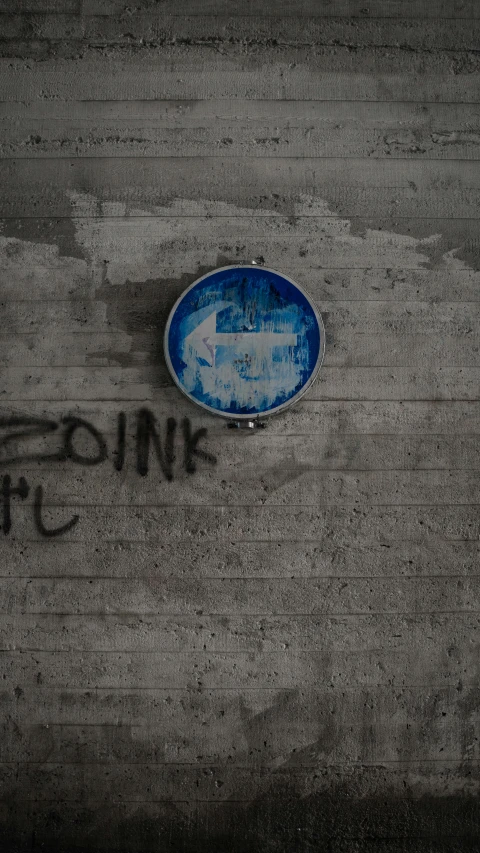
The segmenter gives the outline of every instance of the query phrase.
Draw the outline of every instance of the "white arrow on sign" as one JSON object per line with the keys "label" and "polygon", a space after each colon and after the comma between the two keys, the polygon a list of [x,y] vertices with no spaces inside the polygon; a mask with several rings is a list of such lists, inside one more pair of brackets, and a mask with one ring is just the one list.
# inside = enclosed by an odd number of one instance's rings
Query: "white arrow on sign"
{"label": "white arrow on sign", "polygon": [[263,348],[279,346],[297,346],[297,335],[292,333],[256,332],[217,333],[216,328],[217,314],[215,310],[185,338],[185,343],[192,347],[210,366],[214,366],[215,362],[216,346],[236,346],[241,343],[260,344]]}

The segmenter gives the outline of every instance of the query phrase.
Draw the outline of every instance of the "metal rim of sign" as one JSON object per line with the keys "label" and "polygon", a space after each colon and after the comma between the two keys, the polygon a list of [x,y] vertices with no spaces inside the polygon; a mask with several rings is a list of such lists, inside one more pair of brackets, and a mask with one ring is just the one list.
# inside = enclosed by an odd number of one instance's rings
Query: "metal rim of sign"
{"label": "metal rim of sign", "polygon": [[[315,380],[323,362],[325,351],[325,330],[322,317],[311,297],[298,283],[288,276],[272,268],[255,264],[233,264],[214,269],[195,280],[192,284],[183,291],[176,301],[169,314],[164,333],[164,354],[169,372],[179,390],[193,403],[210,413],[231,421],[259,421],[286,410],[299,401],[309,389]],[[275,408],[263,412],[246,414],[242,413],[234,413],[222,411],[200,401],[183,387],[177,375],[172,363],[169,352],[169,334],[172,321],[179,306],[189,292],[204,280],[217,273],[224,271],[231,271],[236,269],[260,269],[274,274],[284,279],[294,286],[303,295],[312,311],[320,332],[320,343],[318,356],[314,367],[307,381],[295,395]]]}

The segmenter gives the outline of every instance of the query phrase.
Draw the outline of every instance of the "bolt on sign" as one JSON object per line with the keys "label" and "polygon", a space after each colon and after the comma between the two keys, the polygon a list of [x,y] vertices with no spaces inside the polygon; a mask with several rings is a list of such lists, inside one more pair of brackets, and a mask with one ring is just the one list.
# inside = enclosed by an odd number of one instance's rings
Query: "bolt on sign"
{"label": "bolt on sign", "polygon": [[164,342],[167,365],[176,384],[193,402],[213,413],[236,421],[253,420],[280,412],[297,401],[311,386],[322,363],[325,346],[325,334],[322,319],[316,307],[302,288],[286,276],[268,268],[250,265],[240,265],[220,268],[199,278],[178,299],[171,312],[166,326]]}

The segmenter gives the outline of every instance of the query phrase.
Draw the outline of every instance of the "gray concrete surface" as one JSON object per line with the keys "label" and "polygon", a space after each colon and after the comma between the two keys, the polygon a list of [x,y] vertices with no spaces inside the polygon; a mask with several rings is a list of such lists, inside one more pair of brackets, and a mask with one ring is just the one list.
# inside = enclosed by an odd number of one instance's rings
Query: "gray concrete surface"
{"label": "gray concrete surface", "polygon": [[[0,460],[2,467],[0,622],[0,853],[447,853],[477,851],[480,846],[480,684],[480,477],[480,245],[478,231],[480,192],[479,4],[471,0],[291,1],[173,0],[0,0],[0,169],[1,395]],[[218,266],[259,257],[305,286],[322,312],[328,336],[324,367],[304,400],[252,435],[233,433],[179,395],[165,367],[161,342],[166,317],[178,296],[198,276]],[[143,408],[154,413],[163,456],[140,459],[137,426]],[[169,417],[175,419],[173,462],[164,455]],[[197,456],[185,437],[186,421],[191,434],[203,428]],[[14,490],[7,520],[5,476]]]}

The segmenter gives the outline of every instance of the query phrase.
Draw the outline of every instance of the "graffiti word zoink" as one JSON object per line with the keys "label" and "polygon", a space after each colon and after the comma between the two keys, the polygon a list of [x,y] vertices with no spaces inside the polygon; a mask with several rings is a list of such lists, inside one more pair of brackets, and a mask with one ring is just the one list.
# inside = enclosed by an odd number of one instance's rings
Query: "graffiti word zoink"
{"label": "graffiti word zoink", "polygon": [[[14,415],[0,418],[0,430],[8,430],[0,439],[0,465],[4,468],[8,465],[30,462],[53,463],[67,462],[83,466],[96,466],[105,462],[109,456],[107,441],[101,432],[90,422],[77,416],[64,416],[59,421],[25,415]],[[174,480],[177,421],[172,417],[167,417],[164,440],[155,415],[146,407],[138,410],[135,416],[134,441],[135,468],[141,477],[148,475],[152,454],[156,459],[161,473],[167,482]],[[197,459],[215,465],[217,460],[214,455],[199,446],[200,441],[207,436],[207,428],[201,428],[193,431],[189,418],[183,418],[181,426],[181,437],[183,448],[181,465],[189,475],[196,472]],[[25,477],[20,476],[16,485],[9,474],[5,474],[1,480],[0,497],[3,518],[2,527],[4,534],[8,534],[12,526],[12,498],[17,497],[24,501],[30,493],[30,487]],[[43,487],[39,485],[34,488],[33,512],[36,529],[43,537],[54,537],[64,534],[77,524],[79,516],[75,515],[62,526],[54,528],[45,526],[42,513],[44,497]],[[126,464],[127,442],[127,418],[124,412],[120,412],[117,418],[115,447],[113,454],[113,465],[116,471],[121,471]],[[52,433],[59,434],[59,440],[55,449],[49,452],[28,452],[28,448],[19,452],[17,448],[32,439],[46,436]],[[75,435],[81,431],[87,432],[94,445],[93,451],[87,455],[78,451],[75,445]],[[15,453],[8,453],[13,444],[15,448]]]}

